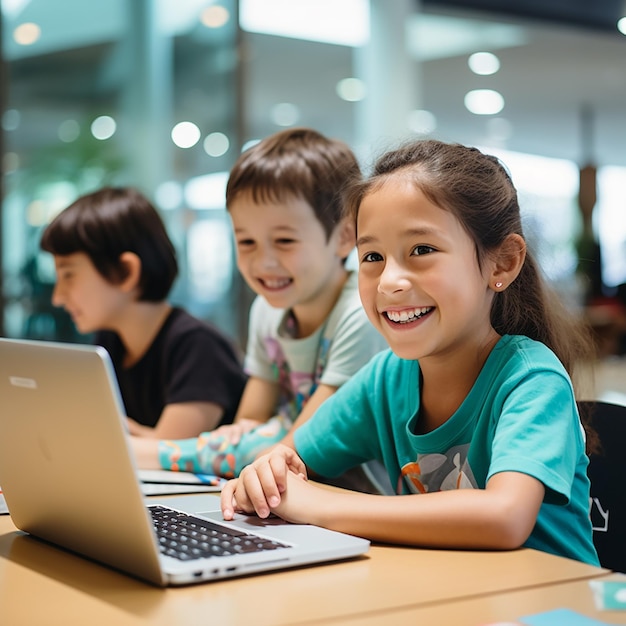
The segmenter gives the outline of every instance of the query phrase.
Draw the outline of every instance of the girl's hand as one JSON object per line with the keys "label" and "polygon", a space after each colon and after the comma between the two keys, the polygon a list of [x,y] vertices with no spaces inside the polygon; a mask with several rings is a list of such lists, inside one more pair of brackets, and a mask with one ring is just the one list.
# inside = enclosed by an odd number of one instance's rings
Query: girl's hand
{"label": "girl's hand", "polygon": [[328,508],[324,503],[335,495],[328,490],[307,481],[303,474],[287,473],[287,488],[283,493],[279,505],[271,509],[272,513],[289,522],[303,524],[318,524],[322,523],[315,517],[317,513]]}
{"label": "girl's hand", "polygon": [[226,520],[232,519],[235,512],[254,513],[263,518],[267,517],[271,511],[280,505],[283,493],[287,490],[289,472],[297,475],[306,480],[307,476],[305,464],[292,448],[279,444],[266,454],[260,457],[242,470],[239,478],[229,481],[222,490],[221,497],[221,506],[223,515]]}

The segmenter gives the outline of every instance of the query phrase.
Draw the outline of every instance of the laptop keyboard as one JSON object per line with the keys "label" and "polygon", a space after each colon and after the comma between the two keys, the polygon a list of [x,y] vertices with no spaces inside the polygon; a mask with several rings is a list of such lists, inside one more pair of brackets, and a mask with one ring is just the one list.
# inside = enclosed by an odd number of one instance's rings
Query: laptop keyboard
{"label": "laptop keyboard", "polygon": [[162,554],[182,560],[232,555],[272,550],[289,546],[258,536],[235,529],[222,526],[216,523],[174,510],[158,506],[147,507],[151,513],[160,548]]}

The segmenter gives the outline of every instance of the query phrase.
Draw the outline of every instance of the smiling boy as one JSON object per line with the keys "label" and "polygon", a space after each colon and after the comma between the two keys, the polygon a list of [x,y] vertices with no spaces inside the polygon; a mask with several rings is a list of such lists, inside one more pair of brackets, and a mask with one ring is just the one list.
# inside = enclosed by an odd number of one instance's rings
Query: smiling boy
{"label": "smiling boy", "polygon": [[154,449],[137,449],[140,466],[199,471],[235,476],[259,454],[281,440],[290,442],[293,431],[375,354],[387,346],[380,335],[367,320],[357,290],[357,273],[347,269],[345,261],[356,243],[353,225],[342,217],[342,190],[345,184],[360,178],[360,170],[353,152],[342,142],[327,138],[313,130],[302,128],[283,131],[271,136],[244,152],[231,170],[226,193],[237,249],[237,264],[242,276],[257,295],[251,308],[245,368],[249,376],[234,423],[188,441],[160,441],[158,459]]}

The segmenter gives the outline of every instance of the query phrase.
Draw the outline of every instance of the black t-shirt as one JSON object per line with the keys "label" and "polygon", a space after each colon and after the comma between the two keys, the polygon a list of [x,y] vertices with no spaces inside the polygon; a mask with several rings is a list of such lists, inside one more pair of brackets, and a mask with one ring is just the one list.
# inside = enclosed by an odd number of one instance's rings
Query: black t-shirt
{"label": "black t-shirt", "polygon": [[103,347],[108,351],[112,359],[127,415],[143,425],[154,427],[167,404],[187,402],[212,402],[224,408],[224,415],[220,424],[232,423],[247,379],[240,359],[232,343],[217,329],[208,323],[195,318],[182,309],[174,307],[165,321],[152,344],[141,359],[131,367],[123,367],[125,349],[118,335],[109,331],[101,331],[96,334],[94,343]]}

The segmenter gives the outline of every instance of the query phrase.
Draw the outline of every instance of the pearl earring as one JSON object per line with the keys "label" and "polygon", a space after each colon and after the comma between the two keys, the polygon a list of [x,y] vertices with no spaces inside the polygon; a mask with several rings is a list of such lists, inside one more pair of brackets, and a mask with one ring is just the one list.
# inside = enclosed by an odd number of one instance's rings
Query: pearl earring
{"label": "pearl earring", "polygon": [[500,289],[503,285],[503,283],[498,281],[498,282],[495,283],[495,287],[498,289]]}

